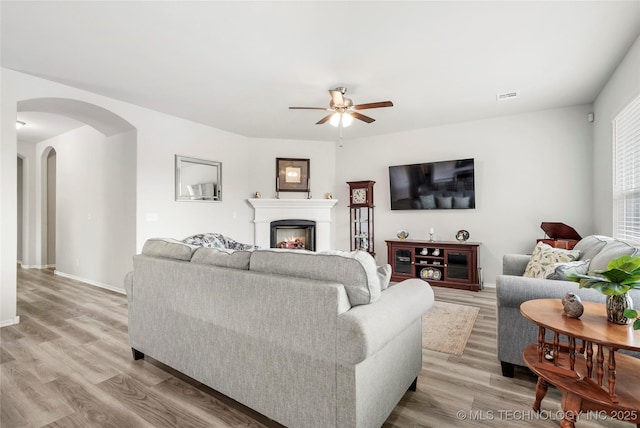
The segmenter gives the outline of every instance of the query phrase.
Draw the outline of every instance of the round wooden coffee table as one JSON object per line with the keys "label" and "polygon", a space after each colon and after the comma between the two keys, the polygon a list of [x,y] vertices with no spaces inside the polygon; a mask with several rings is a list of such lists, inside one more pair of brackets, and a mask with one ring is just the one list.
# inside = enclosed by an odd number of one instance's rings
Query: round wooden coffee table
{"label": "round wooden coffee table", "polygon": [[[583,302],[585,310],[579,320],[565,316],[560,299],[539,299],[525,302],[519,307],[523,316],[539,326],[537,344],[528,345],[523,352],[523,358],[528,367],[537,375],[536,396],[533,409],[539,412],[541,401],[545,397],[549,383],[562,391],[562,405],[564,417],[560,424],[563,428],[572,427],[584,412],[591,410],[600,416],[606,413],[609,417],[634,423],[640,428],[640,359],[616,352],[620,349],[640,351],[640,331],[633,330],[632,326],[620,326],[607,321],[605,305],[591,302]],[[551,331],[552,341],[546,340],[547,330]]]}

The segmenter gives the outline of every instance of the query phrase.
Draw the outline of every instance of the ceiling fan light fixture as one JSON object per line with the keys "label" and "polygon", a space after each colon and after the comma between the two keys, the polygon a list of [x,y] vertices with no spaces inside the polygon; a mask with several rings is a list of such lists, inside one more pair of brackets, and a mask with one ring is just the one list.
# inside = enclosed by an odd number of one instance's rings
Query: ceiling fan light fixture
{"label": "ceiling fan light fixture", "polygon": [[346,112],[335,112],[331,117],[329,122],[332,126],[337,127],[341,124],[344,128],[350,126],[353,121],[353,116],[350,114]]}
{"label": "ceiling fan light fixture", "polygon": [[353,117],[351,114],[347,113],[344,113],[340,116],[342,116],[342,123],[344,127],[346,127],[350,126],[353,121]]}
{"label": "ceiling fan light fixture", "polygon": [[330,120],[330,124],[335,127],[338,127],[340,123],[341,119],[341,114],[337,112],[333,114]]}
{"label": "ceiling fan light fixture", "polygon": [[25,126],[26,126],[26,123],[21,121],[16,121],[16,129],[20,129]]}
{"label": "ceiling fan light fixture", "polygon": [[328,111],[329,113],[316,122],[316,126],[328,122],[334,127],[349,127],[355,118],[366,123],[371,123],[376,120],[359,112],[361,110],[385,107],[393,107],[393,102],[389,101],[384,101],[361,104],[354,104],[352,100],[344,96],[346,92],[346,88],[342,87],[337,88],[329,91],[331,97],[329,108],[321,107],[289,107],[289,109],[295,109],[318,110]]}

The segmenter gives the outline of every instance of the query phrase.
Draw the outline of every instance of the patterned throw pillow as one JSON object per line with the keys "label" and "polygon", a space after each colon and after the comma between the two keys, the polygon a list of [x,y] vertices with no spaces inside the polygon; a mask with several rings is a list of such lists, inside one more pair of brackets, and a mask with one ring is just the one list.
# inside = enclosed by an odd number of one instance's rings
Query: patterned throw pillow
{"label": "patterned throw pillow", "polygon": [[218,233],[206,233],[194,235],[186,238],[181,242],[191,245],[200,246],[207,248],[229,249],[243,251],[251,251],[255,249],[259,249],[259,247],[253,245],[240,243],[228,237]]}
{"label": "patterned throw pillow", "polygon": [[539,242],[534,249],[530,260],[523,275],[524,277],[539,278],[547,278],[547,276],[555,272],[557,262],[558,263],[567,263],[575,260],[579,258],[580,252],[576,250],[567,250],[558,248],[554,248],[547,244]]}

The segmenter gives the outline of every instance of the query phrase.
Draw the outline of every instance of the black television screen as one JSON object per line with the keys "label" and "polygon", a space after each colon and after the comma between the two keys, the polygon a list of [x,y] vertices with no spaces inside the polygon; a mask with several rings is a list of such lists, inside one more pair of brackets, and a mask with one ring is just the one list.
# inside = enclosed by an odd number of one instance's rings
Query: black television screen
{"label": "black television screen", "polygon": [[474,158],[466,159],[415,164],[393,166],[389,167],[391,210],[445,209],[475,209]]}

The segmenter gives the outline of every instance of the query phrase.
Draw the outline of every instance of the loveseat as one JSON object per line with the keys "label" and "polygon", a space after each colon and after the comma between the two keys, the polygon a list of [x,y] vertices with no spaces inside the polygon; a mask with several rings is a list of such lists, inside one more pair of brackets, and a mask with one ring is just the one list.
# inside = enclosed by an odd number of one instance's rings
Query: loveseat
{"label": "loveseat", "polygon": [[172,240],[154,239],[146,241],[141,254],[134,256],[133,269],[125,278],[129,315],[129,339],[135,360],[149,356],[288,427],[380,427],[407,390],[415,387],[418,374],[422,368],[421,317],[433,304],[433,292],[427,282],[411,279],[387,287],[390,275],[389,266],[376,267],[374,259],[366,252],[336,252],[314,253],[303,251],[271,250],[239,251],[198,247]]}
{"label": "loveseat", "polygon": [[[503,274],[497,277],[496,284],[497,310],[497,356],[501,363],[503,376],[514,377],[514,365],[525,366],[522,356],[524,348],[537,340],[538,327],[520,314],[520,306],[523,302],[534,299],[555,298],[561,299],[568,292],[573,292],[584,301],[605,302],[605,296],[592,289],[580,289],[578,283],[570,281],[565,277],[567,271],[574,270],[582,274],[588,271],[606,269],[609,261],[623,255],[640,256],[640,248],[610,237],[595,235],[591,235],[580,240],[573,249],[575,256],[573,261],[557,263],[551,268],[547,267],[546,275],[543,269],[537,269],[538,278],[522,276],[526,269],[531,266],[532,255],[508,254],[503,256]],[[640,290],[631,290],[629,294],[637,307],[640,307]],[[533,253],[544,246],[538,244]]]}

